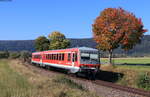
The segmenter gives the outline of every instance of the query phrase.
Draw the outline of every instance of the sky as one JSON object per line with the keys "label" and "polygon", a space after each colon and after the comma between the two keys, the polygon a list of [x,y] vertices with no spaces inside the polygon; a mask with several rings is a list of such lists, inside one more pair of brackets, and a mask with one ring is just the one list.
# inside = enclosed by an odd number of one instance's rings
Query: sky
{"label": "sky", "polygon": [[[150,28],[150,0],[17,0],[5,1],[0,0],[0,40],[28,40],[35,39],[39,36],[43,35],[47,37],[51,32],[55,31],[59,31],[64,34],[68,38],[91,38],[92,36],[92,25],[97,16],[99,16],[102,11],[106,8],[116,8],[121,7],[126,10],[134,13],[136,17],[141,18],[143,22],[145,28],[149,30]],[[150,32],[146,32],[145,34],[150,34]]]}

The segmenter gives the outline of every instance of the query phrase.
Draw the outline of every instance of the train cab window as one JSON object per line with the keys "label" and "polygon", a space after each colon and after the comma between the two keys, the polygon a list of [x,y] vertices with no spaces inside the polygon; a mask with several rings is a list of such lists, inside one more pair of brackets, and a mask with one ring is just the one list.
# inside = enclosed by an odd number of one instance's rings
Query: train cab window
{"label": "train cab window", "polygon": [[68,53],[68,61],[71,61],[71,53]]}
{"label": "train cab window", "polygon": [[90,54],[88,53],[81,53],[81,59],[86,60],[90,60]]}

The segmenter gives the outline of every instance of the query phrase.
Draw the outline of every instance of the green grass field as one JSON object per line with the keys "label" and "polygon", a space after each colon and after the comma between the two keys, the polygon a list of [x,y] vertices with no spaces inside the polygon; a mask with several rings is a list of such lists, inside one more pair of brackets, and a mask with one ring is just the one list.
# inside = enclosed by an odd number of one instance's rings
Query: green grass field
{"label": "green grass field", "polygon": [[[107,71],[111,72],[115,72],[116,73],[124,75],[122,77],[118,76],[115,78],[118,78],[115,83],[131,87],[137,88],[141,88],[141,87],[138,86],[140,85],[144,85],[146,81],[147,82],[147,86],[146,87],[142,87],[143,90],[144,89],[149,91],[150,89],[150,58],[114,58],[114,64],[112,66],[108,65],[107,61],[109,60],[105,58],[102,58],[101,61],[102,64],[100,69],[107,72]],[[138,80],[141,79],[141,76],[139,76],[144,74],[148,76],[143,76],[143,80]],[[112,74],[111,76],[113,80],[113,73]],[[115,65],[117,64],[124,64],[122,65]],[[141,81],[141,82],[139,85],[138,82]],[[109,79],[111,79],[110,77]]]}
{"label": "green grass field", "polygon": [[127,70],[132,70],[142,72],[150,72],[150,66],[138,66],[124,65],[118,65],[116,66],[115,64],[116,68]]}
{"label": "green grass field", "polygon": [[8,60],[4,59],[6,60],[0,60],[0,97],[82,97],[80,96],[87,97],[99,97],[93,93],[82,87],[83,86],[79,84],[74,82],[68,78],[62,75],[52,75],[51,77],[46,75],[43,75],[34,69],[32,68],[28,68],[19,61],[15,60]]}
{"label": "green grass field", "polygon": [[[150,58],[147,57],[143,58],[145,57],[141,58],[113,58],[113,63],[116,64],[150,64]],[[107,64],[108,62],[108,58],[102,58],[100,59],[102,64]]]}

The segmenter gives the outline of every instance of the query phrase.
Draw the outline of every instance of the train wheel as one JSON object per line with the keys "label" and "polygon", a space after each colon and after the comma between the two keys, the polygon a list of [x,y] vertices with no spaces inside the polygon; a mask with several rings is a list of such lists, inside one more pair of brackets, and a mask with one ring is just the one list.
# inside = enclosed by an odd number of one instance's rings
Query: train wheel
{"label": "train wheel", "polygon": [[87,73],[87,78],[90,80],[95,80],[96,76],[96,73],[95,72],[91,72],[91,71]]}
{"label": "train wheel", "polygon": [[80,75],[78,71],[76,74],[75,72],[76,77],[80,77]]}

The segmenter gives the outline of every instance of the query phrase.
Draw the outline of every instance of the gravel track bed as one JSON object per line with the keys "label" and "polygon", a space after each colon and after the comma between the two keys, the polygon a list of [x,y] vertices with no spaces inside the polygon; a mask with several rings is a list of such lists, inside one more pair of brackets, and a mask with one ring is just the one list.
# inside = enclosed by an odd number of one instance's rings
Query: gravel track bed
{"label": "gravel track bed", "polygon": [[98,95],[102,96],[103,97],[147,97],[145,96],[139,95],[137,94],[131,93],[124,91],[120,91],[122,90],[112,88],[99,85],[95,84],[93,84],[93,83],[89,81],[85,81],[76,79],[71,79],[74,81],[81,84],[86,88],[89,90],[93,91],[94,92]]}

